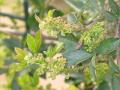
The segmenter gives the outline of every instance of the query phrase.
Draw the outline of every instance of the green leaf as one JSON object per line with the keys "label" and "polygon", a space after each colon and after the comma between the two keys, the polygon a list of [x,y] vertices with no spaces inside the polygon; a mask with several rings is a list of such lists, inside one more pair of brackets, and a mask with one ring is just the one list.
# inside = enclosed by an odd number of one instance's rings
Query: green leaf
{"label": "green leaf", "polygon": [[42,37],[40,31],[38,31],[37,33],[36,31],[35,39],[32,35],[28,34],[27,37],[27,43],[28,47],[33,53],[37,53],[39,50],[41,45],[42,39]]}
{"label": "green leaf", "polygon": [[83,10],[90,10],[90,11],[95,13],[95,11],[98,11],[99,7],[98,8],[97,0],[63,0],[76,11],[79,12]]}
{"label": "green leaf", "polygon": [[96,80],[96,76],[95,71],[96,73],[95,66],[95,56],[93,56],[90,63],[89,64],[90,73],[91,79],[93,82]]}
{"label": "green leaf", "polygon": [[118,19],[119,18],[115,16],[112,12],[107,11],[104,13],[104,17],[109,21],[114,21]]}
{"label": "green leaf", "polygon": [[32,79],[32,84],[35,88],[39,83],[39,74],[38,76],[35,72]]}
{"label": "green leaf", "polygon": [[[110,87],[110,89],[107,89],[107,90],[120,90],[120,80],[119,77],[117,75],[114,75],[110,73],[107,74],[107,76],[106,76],[106,80]],[[99,89],[100,90],[100,89]],[[102,90],[102,89],[101,90]],[[106,89],[105,89],[106,90]]]}
{"label": "green leaf", "polygon": [[63,47],[63,43],[59,43],[54,47],[48,47],[47,51],[44,51],[44,52],[47,57],[52,57],[61,51]]}
{"label": "green leaf", "polygon": [[99,0],[101,7],[104,8],[105,2],[105,0]]}
{"label": "green leaf", "polygon": [[57,54],[58,53],[63,49],[63,43],[58,43],[55,48]]}
{"label": "green leaf", "polygon": [[55,54],[55,48],[54,48],[50,46],[51,47],[48,47],[47,51],[44,51],[44,54],[48,57],[53,57]]}
{"label": "green leaf", "polygon": [[23,49],[19,48],[15,48],[16,55],[16,59],[20,61],[20,62],[23,61],[26,54],[26,53]]}
{"label": "green leaf", "polygon": [[76,48],[75,49],[77,42],[72,38],[74,37],[71,36],[67,37],[60,37],[59,40],[64,43],[66,51],[69,51],[67,52],[75,50]]}
{"label": "green leaf", "polygon": [[49,10],[47,15],[48,19],[49,17],[53,17],[55,10],[54,8],[53,10]]}
{"label": "green leaf", "polygon": [[82,1],[80,0],[65,0],[65,2],[75,10],[79,12],[80,10],[81,12],[81,8],[82,9],[84,5]]}
{"label": "green leaf", "polygon": [[65,52],[64,55],[65,57],[68,61],[68,65],[76,65],[85,61],[89,59],[89,57],[90,59],[92,55],[88,53],[83,50],[76,50],[69,52]]}
{"label": "green leaf", "polygon": [[108,54],[116,49],[117,47],[120,43],[120,39],[114,38],[110,38],[103,40],[100,44],[96,49],[96,52],[100,54]]}
{"label": "green leaf", "polygon": [[38,52],[41,46],[42,41],[42,37],[40,31],[37,31],[35,37],[35,48],[36,48],[35,52]]}
{"label": "green leaf", "polygon": [[114,60],[109,60],[109,65],[111,72],[116,73],[120,73],[120,68],[112,61]]}
{"label": "green leaf", "polygon": [[111,86],[112,84],[112,90],[120,90],[120,81],[118,77],[113,76]]}
{"label": "green leaf", "polygon": [[28,34],[27,37],[27,44],[29,49],[34,53],[36,52],[35,43],[36,43],[34,37],[32,35]]}
{"label": "green leaf", "polygon": [[71,65],[69,66],[74,65],[75,65],[85,61],[92,57],[93,56],[89,53],[88,53],[85,51],[81,49],[80,50],[76,50],[77,41],[76,43],[73,39],[67,38],[60,38],[60,40],[64,43],[65,47],[65,50],[63,54],[67,60],[68,64],[68,66]]}
{"label": "green leaf", "polygon": [[120,8],[114,0],[109,0],[109,5],[113,14],[117,16],[119,16],[120,14]]}
{"label": "green leaf", "polygon": [[97,89],[98,90],[111,90],[108,83],[109,82],[103,81],[99,86]]}
{"label": "green leaf", "polygon": [[67,14],[67,19],[69,23],[74,24],[78,23],[77,22],[77,17],[73,14],[69,14],[68,16]]}

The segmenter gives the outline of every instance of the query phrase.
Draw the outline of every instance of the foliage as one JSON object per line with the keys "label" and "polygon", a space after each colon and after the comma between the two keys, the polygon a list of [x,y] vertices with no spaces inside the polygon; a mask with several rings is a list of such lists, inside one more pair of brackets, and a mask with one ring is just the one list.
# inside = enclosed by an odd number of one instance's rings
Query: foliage
{"label": "foliage", "polygon": [[[8,66],[6,74],[8,78],[8,84],[5,89],[12,90],[53,90],[51,85],[49,85],[45,88],[39,85],[39,78],[50,78],[55,79],[56,75],[63,74],[66,76],[66,80],[70,86],[69,86],[68,90],[119,90],[120,86],[120,69],[119,64],[116,63],[116,59],[118,52],[117,52],[119,48],[120,44],[120,37],[115,37],[116,28],[113,28],[118,25],[120,17],[120,8],[116,1],[112,0],[108,0],[107,9],[105,4],[106,4],[105,0],[67,0],[63,3],[67,3],[71,7],[71,11],[63,16],[56,16],[54,15],[57,9],[49,8],[44,6],[46,1],[40,0],[32,1],[36,7],[40,9],[37,5],[42,7],[41,15],[37,14],[40,18],[36,18],[39,23],[40,30],[37,31],[35,35],[27,34],[26,41],[26,45],[23,49],[21,46],[13,45],[11,49],[5,42],[9,41],[13,43],[14,42],[9,39],[13,37],[0,36],[2,38],[1,42],[0,53],[0,58],[4,60],[0,60],[0,68],[5,68],[6,64]],[[45,38],[42,34],[46,32],[52,44],[46,44]],[[9,56],[12,62],[8,64],[5,59]],[[12,52],[13,46],[17,46],[15,49],[15,53]],[[109,24],[115,26],[109,29]],[[44,4],[39,3],[43,2]],[[112,29],[112,32],[109,31]],[[82,76],[82,79],[79,77]],[[3,51],[7,51],[3,53]],[[19,38],[16,39],[20,40]]]}

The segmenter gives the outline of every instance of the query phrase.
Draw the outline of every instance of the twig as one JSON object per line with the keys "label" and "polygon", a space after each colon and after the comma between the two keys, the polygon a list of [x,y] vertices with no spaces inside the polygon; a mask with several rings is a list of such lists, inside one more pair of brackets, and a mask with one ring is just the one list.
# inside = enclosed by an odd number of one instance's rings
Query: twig
{"label": "twig", "polygon": [[23,35],[23,33],[16,30],[15,30],[8,28],[4,28],[0,27],[0,32],[7,34],[16,35]]}
{"label": "twig", "polygon": [[15,19],[23,20],[24,22],[25,18],[23,17],[17,16],[5,13],[1,12],[0,11],[0,16],[4,16]]}
{"label": "twig", "polygon": [[[1,28],[0,26],[0,32],[7,34],[13,35],[17,35],[21,36],[24,35],[24,32],[19,32],[21,31],[14,30],[10,28]],[[42,36],[44,40],[51,40],[56,41],[58,39],[50,36],[45,35],[42,31]],[[35,32],[31,32],[32,35],[35,35]]]}

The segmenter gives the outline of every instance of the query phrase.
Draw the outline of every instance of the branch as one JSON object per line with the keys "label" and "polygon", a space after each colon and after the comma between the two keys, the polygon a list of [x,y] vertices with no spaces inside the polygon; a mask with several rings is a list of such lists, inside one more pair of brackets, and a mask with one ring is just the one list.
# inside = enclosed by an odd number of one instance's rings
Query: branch
{"label": "branch", "polygon": [[0,32],[7,34],[14,35],[23,35],[23,33],[16,30],[15,30],[8,28],[1,28],[0,26]]}
{"label": "branch", "polygon": [[0,16],[5,16],[11,18],[22,20],[24,21],[26,19],[23,17],[17,16],[5,13],[0,12]]}
{"label": "branch", "polygon": [[[22,32],[8,28],[1,28],[0,26],[0,32],[7,34],[13,35],[17,35],[21,36],[24,35],[24,32]],[[44,40],[48,40],[55,41],[58,39],[50,36],[49,36],[42,32],[42,36]],[[31,32],[32,35],[35,35],[35,32]]]}

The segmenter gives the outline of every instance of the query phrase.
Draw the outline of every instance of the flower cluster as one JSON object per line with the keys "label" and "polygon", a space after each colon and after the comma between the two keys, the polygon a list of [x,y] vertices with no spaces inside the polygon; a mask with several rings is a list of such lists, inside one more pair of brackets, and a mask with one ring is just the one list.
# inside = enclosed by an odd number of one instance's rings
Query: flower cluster
{"label": "flower cluster", "polygon": [[96,23],[96,24],[92,26],[89,30],[85,31],[82,35],[80,41],[82,41],[84,45],[85,50],[89,52],[92,52],[100,43],[104,38],[104,34],[105,32],[103,26],[103,24],[101,23]]}
{"label": "flower cluster", "polygon": [[44,59],[43,54],[40,53],[36,55],[32,55],[31,53],[28,53],[25,57],[24,59],[27,63],[28,64],[40,63],[44,61]]}
{"label": "flower cluster", "polygon": [[46,32],[52,36],[56,36],[60,33],[62,35],[64,35],[69,34],[73,32],[75,28],[72,26],[74,25],[72,25],[66,21],[63,17],[53,17],[55,18],[51,17],[47,17],[49,18],[45,18],[45,20],[40,23],[39,27],[44,30],[46,30]]}
{"label": "flower cluster", "polygon": [[[52,57],[46,57],[41,53],[35,54],[31,54],[30,52],[26,54],[23,59],[23,62],[20,62],[17,64],[22,65],[25,63],[26,67],[20,66],[18,67],[24,67],[20,69],[19,70],[18,68],[14,68],[16,72],[17,71],[21,70],[20,71],[28,66],[33,64],[37,64],[38,67],[35,72],[39,75],[42,75],[46,73],[48,77],[52,77],[52,78],[59,74],[63,73],[66,67],[66,60],[63,56],[62,54],[57,54]],[[13,66],[15,67],[15,65]],[[17,55],[18,57],[18,54]]]}
{"label": "flower cluster", "polygon": [[47,74],[47,77],[52,77],[53,78],[57,75],[63,73],[63,72],[65,68],[66,63],[66,59],[62,56],[58,57],[55,58],[54,57],[52,58],[48,58],[50,57],[43,59],[45,60],[41,62],[43,63],[39,63],[39,68],[36,70],[39,75],[41,75],[45,73]]}

